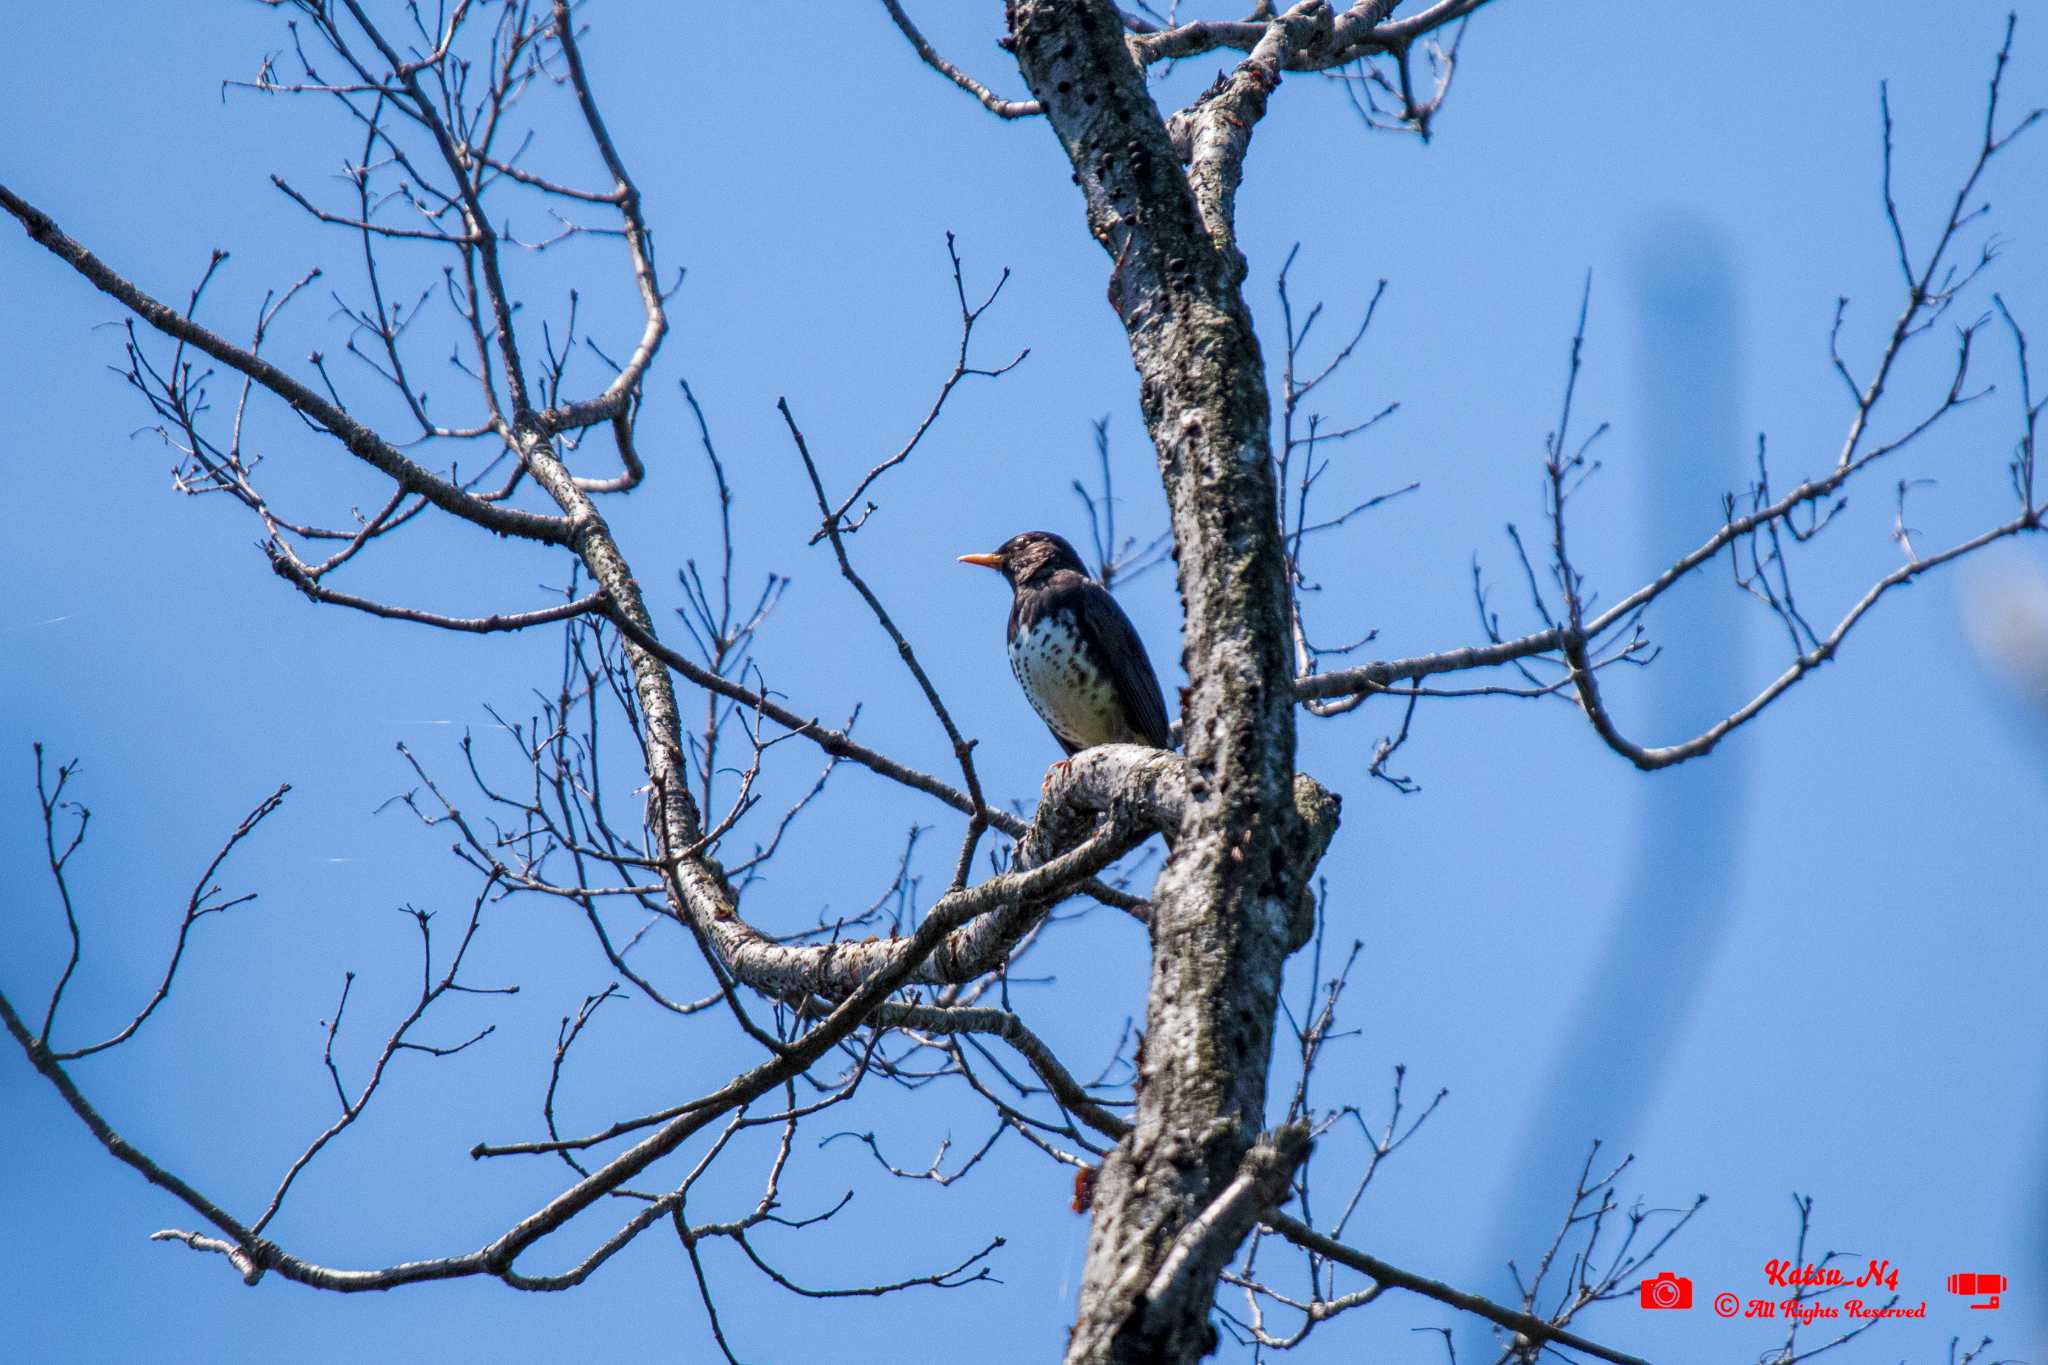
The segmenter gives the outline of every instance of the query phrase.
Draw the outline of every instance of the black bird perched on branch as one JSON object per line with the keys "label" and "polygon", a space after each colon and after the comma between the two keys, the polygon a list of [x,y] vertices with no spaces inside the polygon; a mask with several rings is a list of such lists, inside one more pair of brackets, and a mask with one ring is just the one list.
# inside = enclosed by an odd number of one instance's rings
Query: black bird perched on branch
{"label": "black bird perched on branch", "polygon": [[1170,748],[1169,729],[1161,688],[1139,636],[1109,591],[1088,576],[1082,560],[1067,541],[1049,532],[1031,531],[1014,536],[994,552],[961,555],[959,561],[1001,571],[1015,591],[1006,629],[1011,668],[1031,704],[1068,756],[1095,745],[1120,742]]}

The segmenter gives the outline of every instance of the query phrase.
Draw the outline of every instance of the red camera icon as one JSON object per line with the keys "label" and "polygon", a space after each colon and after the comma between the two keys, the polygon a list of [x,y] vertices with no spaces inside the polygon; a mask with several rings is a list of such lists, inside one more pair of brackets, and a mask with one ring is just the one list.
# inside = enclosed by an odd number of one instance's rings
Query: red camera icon
{"label": "red camera icon", "polygon": [[1663,1272],[1652,1278],[1641,1281],[1639,1287],[1639,1302],[1642,1309],[1669,1310],[1691,1309],[1693,1305],[1693,1283],[1689,1277],[1680,1276],[1670,1272]]}
{"label": "red camera icon", "polygon": [[1966,1297],[1988,1296],[1988,1302],[1970,1304],[1971,1309],[1997,1309],[2000,1305],[2000,1297],[2008,1285],[2007,1277],[2000,1274],[1963,1272],[1952,1274],[1947,1278],[1947,1289],[1953,1294]]}

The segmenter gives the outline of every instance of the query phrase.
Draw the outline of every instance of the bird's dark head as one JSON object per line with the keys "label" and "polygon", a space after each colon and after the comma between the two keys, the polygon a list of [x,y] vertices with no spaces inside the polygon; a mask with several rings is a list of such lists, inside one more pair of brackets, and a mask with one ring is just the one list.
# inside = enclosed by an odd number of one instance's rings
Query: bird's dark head
{"label": "bird's dark head", "polygon": [[1045,531],[1028,531],[1012,537],[994,552],[959,556],[959,561],[1001,571],[1013,587],[1023,587],[1044,580],[1057,571],[1065,569],[1087,576],[1086,566],[1071,545],[1060,536]]}

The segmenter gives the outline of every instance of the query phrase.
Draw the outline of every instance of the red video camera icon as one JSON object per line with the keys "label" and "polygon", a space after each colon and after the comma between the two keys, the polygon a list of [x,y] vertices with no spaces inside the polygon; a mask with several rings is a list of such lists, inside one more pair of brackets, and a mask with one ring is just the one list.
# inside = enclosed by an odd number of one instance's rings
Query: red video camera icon
{"label": "red video camera icon", "polygon": [[1963,1272],[1951,1274],[1947,1279],[1947,1289],[1953,1294],[1966,1297],[1988,1296],[1988,1302],[1969,1304],[1971,1309],[1997,1309],[2000,1305],[2000,1297],[2008,1285],[2007,1277],[2000,1274]]}
{"label": "red video camera icon", "polygon": [[1642,1309],[1673,1310],[1691,1309],[1693,1305],[1693,1283],[1689,1277],[1680,1276],[1670,1272],[1663,1272],[1653,1278],[1641,1280],[1639,1287],[1639,1302]]}

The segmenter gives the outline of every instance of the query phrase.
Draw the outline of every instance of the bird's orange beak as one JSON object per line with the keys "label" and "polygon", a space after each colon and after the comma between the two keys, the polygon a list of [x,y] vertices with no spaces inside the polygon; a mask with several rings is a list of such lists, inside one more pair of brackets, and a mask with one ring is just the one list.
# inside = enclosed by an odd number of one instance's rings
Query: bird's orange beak
{"label": "bird's orange beak", "polygon": [[975,553],[958,556],[958,562],[975,565],[1000,571],[1003,567],[1003,561],[1000,555],[993,553]]}

